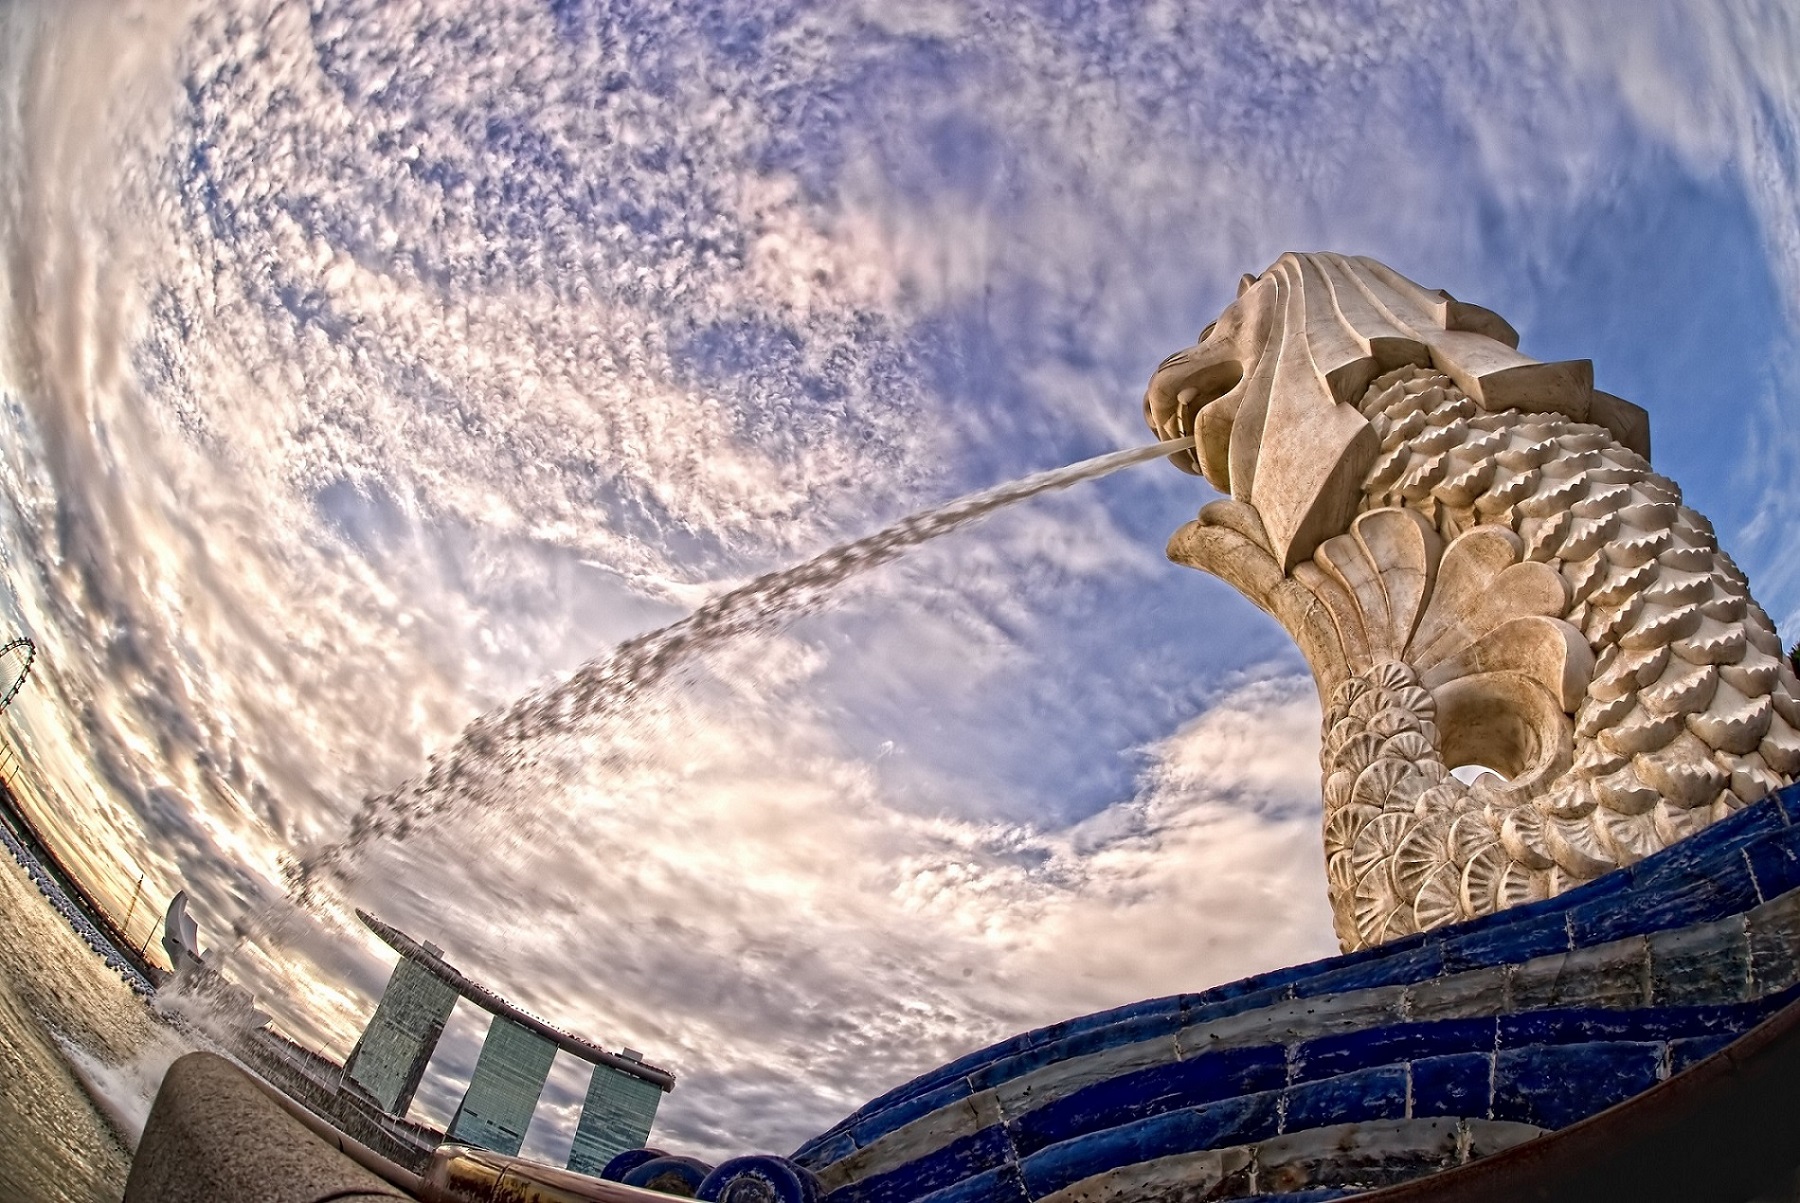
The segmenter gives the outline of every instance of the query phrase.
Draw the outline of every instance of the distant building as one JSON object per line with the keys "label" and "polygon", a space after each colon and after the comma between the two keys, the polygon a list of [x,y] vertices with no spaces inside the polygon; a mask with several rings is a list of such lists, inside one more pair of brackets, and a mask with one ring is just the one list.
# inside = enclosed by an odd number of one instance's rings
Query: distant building
{"label": "distant building", "polygon": [[446,1139],[513,1156],[519,1152],[557,1052],[568,1052],[594,1068],[570,1157],[569,1168],[593,1175],[616,1153],[646,1144],[661,1096],[674,1088],[674,1075],[645,1061],[634,1049],[614,1054],[524,1011],[444,962],[438,947],[417,941],[360,909],[357,917],[402,956],[374,1015],[345,1065],[344,1084],[369,1098],[389,1114],[403,1117],[457,1000],[467,999],[494,1016],[466,1092],[451,1123]]}
{"label": "distant building", "polygon": [[[568,1169],[595,1176],[620,1152],[646,1146],[663,1089],[654,1083],[605,1065],[595,1064],[567,1165]],[[636,1050],[624,1049],[620,1055],[627,1059],[641,1060]]]}
{"label": "distant building", "polygon": [[[395,967],[375,1013],[345,1064],[343,1082],[362,1091],[386,1113],[404,1118],[459,995],[453,986],[426,966],[403,956]],[[421,948],[435,957],[441,950],[426,942]]]}
{"label": "distant building", "polygon": [[179,974],[196,969],[204,965],[205,958],[198,946],[198,929],[196,921],[187,913],[187,893],[181,889],[172,899],[165,914],[162,945],[174,973]]}
{"label": "distant building", "polygon": [[165,914],[162,944],[174,971],[157,986],[160,1005],[182,1010],[215,1034],[225,1038],[263,1028],[271,1018],[256,1008],[254,996],[216,971],[214,958],[198,949],[198,924],[187,912],[187,895],[185,889],[175,894]]}
{"label": "distant building", "polygon": [[509,1155],[517,1155],[558,1049],[553,1042],[504,1017],[495,1016],[480,1052],[470,1085],[450,1125],[447,1139]]}

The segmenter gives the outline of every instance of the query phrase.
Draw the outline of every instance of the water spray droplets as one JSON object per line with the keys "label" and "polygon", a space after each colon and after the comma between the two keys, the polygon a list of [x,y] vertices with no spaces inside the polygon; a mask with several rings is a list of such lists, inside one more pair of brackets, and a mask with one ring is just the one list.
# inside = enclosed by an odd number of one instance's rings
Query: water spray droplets
{"label": "water spray droplets", "polygon": [[309,909],[323,880],[348,873],[364,850],[377,841],[406,839],[416,828],[448,815],[503,803],[506,785],[525,767],[544,761],[553,742],[577,734],[588,735],[642,706],[702,654],[743,636],[770,632],[824,606],[844,583],[921,545],[1017,502],[1192,447],[1192,436],[1104,455],[981,491],[907,517],[872,535],[833,547],[797,566],[766,574],[711,599],[683,619],[620,644],[609,653],[585,664],[563,682],[531,692],[507,707],[476,717],[453,744],[432,756],[423,775],[363,801],[345,839],[290,863],[287,875],[290,898]]}

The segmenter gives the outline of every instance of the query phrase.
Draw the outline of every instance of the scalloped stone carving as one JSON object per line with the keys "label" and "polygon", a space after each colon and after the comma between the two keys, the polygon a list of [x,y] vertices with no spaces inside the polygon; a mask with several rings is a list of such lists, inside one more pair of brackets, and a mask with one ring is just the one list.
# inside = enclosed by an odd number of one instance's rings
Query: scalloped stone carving
{"label": "scalloped stone carving", "polygon": [[[1253,279],[1197,345],[1171,356],[1151,379],[1144,409],[1159,437],[1195,434],[1196,450],[1174,458],[1227,493],[1171,538],[1170,558],[1219,575],[1284,624],[1310,663],[1324,702],[1322,758],[1328,881],[1337,933],[1348,950],[1553,894],[1678,841],[1800,773],[1800,684],[1782,660],[1780,641],[1704,517],[1682,504],[1679,487],[1650,468],[1647,417],[1630,403],[1594,390],[1587,362],[1541,363],[1520,354],[1513,331],[1498,315],[1423,288],[1367,258],[1290,254]],[[1466,764],[1497,770],[1466,783],[1450,771]]]}

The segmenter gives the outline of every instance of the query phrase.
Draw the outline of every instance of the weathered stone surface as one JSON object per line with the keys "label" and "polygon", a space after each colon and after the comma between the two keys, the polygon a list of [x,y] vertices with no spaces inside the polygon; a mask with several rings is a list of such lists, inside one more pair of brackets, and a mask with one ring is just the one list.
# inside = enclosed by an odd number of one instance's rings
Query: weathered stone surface
{"label": "weathered stone surface", "polygon": [[1335,1186],[1346,1181],[1375,1186],[1406,1180],[1460,1163],[1462,1126],[1454,1119],[1403,1120],[1367,1122],[1312,1127],[1262,1142],[1256,1149],[1258,1190],[1270,1194],[1297,1192],[1315,1186]]}
{"label": "weathered stone surface", "polygon": [[1800,891],[1796,891],[1755,908],[1746,917],[1747,936],[1751,961],[1751,992],[1755,997],[1782,991],[1800,980]]}
{"label": "weathered stone surface", "polygon": [[1440,976],[1409,987],[1407,1013],[1411,1018],[1428,1020],[1461,1018],[1496,1014],[1505,1008],[1513,966],[1507,965]]}
{"label": "weathered stone surface", "polygon": [[1508,1010],[1521,1010],[1543,1007],[1602,1007],[1620,1009],[1645,1005],[1649,994],[1649,950],[1643,938],[1634,938],[1533,959],[1516,967],[1511,980]]}
{"label": "weathered stone surface", "polygon": [[1226,1176],[1226,1157],[1235,1152],[1237,1163],[1231,1168],[1240,1170],[1248,1166],[1249,1154],[1241,1150],[1207,1150],[1146,1161],[1087,1178],[1044,1197],[1043,1203],[1139,1203],[1167,1199],[1205,1199]]}
{"label": "weathered stone surface", "polygon": [[1331,1033],[1390,1022],[1400,1017],[1407,993],[1407,987],[1398,985],[1291,1001],[1185,1028],[1177,1037],[1182,1058],[1225,1049],[1272,1043],[1286,1044]]}
{"label": "weathered stone surface", "polygon": [[139,1144],[126,1187],[123,1203],[319,1203],[354,1200],[410,1198],[334,1149],[283,1110],[240,1070],[216,1055],[196,1052],[176,1060],[165,1076]]}
{"label": "weathered stone surface", "polygon": [[958,1100],[885,1135],[876,1141],[828,1167],[817,1171],[822,1184],[828,1191],[849,1182],[884,1173],[937,1152],[998,1122],[1001,1117],[995,1093],[990,1090]]}
{"label": "weathered stone surface", "polygon": [[1140,1069],[1176,1061],[1180,1056],[1177,1037],[1165,1036],[1059,1061],[996,1086],[994,1093],[1002,1114],[1011,1117],[1066,1096],[1087,1085]]}
{"label": "weathered stone surface", "polygon": [[1650,1002],[1656,1006],[1734,1003],[1751,996],[1749,944],[1745,916],[1736,916],[1690,928],[1655,933],[1648,937],[1650,956]]}

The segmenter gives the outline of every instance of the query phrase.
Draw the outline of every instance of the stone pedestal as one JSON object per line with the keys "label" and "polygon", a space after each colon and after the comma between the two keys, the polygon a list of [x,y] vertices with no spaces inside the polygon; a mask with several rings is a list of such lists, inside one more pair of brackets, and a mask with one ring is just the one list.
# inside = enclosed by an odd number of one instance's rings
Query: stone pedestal
{"label": "stone pedestal", "polygon": [[194,1052],[174,1062],[160,1087],[127,1182],[124,1203],[313,1203],[411,1199],[321,1139],[276,1103],[250,1078],[222,1057]]}

